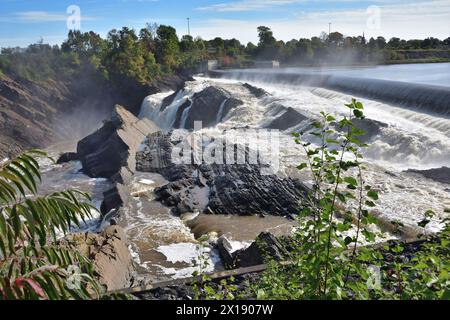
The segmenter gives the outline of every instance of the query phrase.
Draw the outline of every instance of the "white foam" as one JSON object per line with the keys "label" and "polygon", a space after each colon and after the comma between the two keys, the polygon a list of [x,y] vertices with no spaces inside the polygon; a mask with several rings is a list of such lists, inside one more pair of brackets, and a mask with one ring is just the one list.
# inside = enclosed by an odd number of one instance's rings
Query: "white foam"
{"label": "white foam", "polygon": [[139,182],[141,184],[148,185],[152,185],[156,182],[150,179],[140,179]]}

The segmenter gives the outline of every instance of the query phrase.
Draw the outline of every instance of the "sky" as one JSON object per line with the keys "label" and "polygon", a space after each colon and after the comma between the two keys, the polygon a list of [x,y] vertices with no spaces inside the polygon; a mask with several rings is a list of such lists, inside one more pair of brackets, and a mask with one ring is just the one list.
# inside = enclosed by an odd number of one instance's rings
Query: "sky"
{"label": "sky", "polygon": [[56,44],[63,42],[70,27],[84,31],[94,31],[105,37],[110,29],[126,26],[137,29],[144,27],[147,22],[170,25],[176,28],[179,36],[189,33],[187,19],[190,18],[190,32],[193,37],[199,36],[207,40],[219,36],[223,38],[236,38],[244,43],[257,41],[256,28],[261,25],[269,26],[273,31],[276,38],[286,41],[293,39],[316,37],[322,32],[328,32],[331,22],[331,31],[338,31],[347,36],[355,36],[364,34],[368,37],[382,36],[389,38],[394,36],[406,39],[421,39],[432,36],[442,39],[450,37],[450,0],[385,0],[367,1],[345,0],[111,0],[105,1],[91,0],[0,0],[0,47],[26,46],[42,39],[45,43]]}

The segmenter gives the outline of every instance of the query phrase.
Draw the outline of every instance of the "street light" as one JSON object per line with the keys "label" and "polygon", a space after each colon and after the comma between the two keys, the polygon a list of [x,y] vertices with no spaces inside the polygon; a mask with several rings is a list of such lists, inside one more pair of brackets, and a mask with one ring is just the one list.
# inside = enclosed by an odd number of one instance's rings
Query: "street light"
{"label": "street light", "polygon": [[188,34],[190,37],[190,18],[187,18],[188,26]]}

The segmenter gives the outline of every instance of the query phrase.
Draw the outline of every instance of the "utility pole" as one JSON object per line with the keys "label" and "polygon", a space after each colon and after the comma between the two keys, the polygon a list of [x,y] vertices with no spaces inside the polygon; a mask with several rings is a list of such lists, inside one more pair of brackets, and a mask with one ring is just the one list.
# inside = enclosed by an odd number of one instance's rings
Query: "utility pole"
{"label": "utility pole", "polygon": [[187,18],[188,28],[188,34],[190,37],[190,18]]}
{"label": "utility pole", "polygon": [[329,26],[329,35],[328,33],[329,37],[331,33],[331,24],[332,24],[330,21]]}

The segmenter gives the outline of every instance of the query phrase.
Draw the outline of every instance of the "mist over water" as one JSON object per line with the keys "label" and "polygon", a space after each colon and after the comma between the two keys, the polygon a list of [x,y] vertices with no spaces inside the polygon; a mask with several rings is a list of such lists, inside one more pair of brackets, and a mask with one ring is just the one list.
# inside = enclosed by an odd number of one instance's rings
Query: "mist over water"
{"label": "mist over water", "polygon": [[[412,64],[386,65],[359,67],[328,67],[306,68],[285,68],[280,71],[287,72],[300,73],[323,74],[327,74],[365,78],[384,80],[399,81],[403,82],[424,84],[450,87],[450,63],[428,63],[426,64]],[[272,72],[280,72],[279,71],[269,70]]]}

